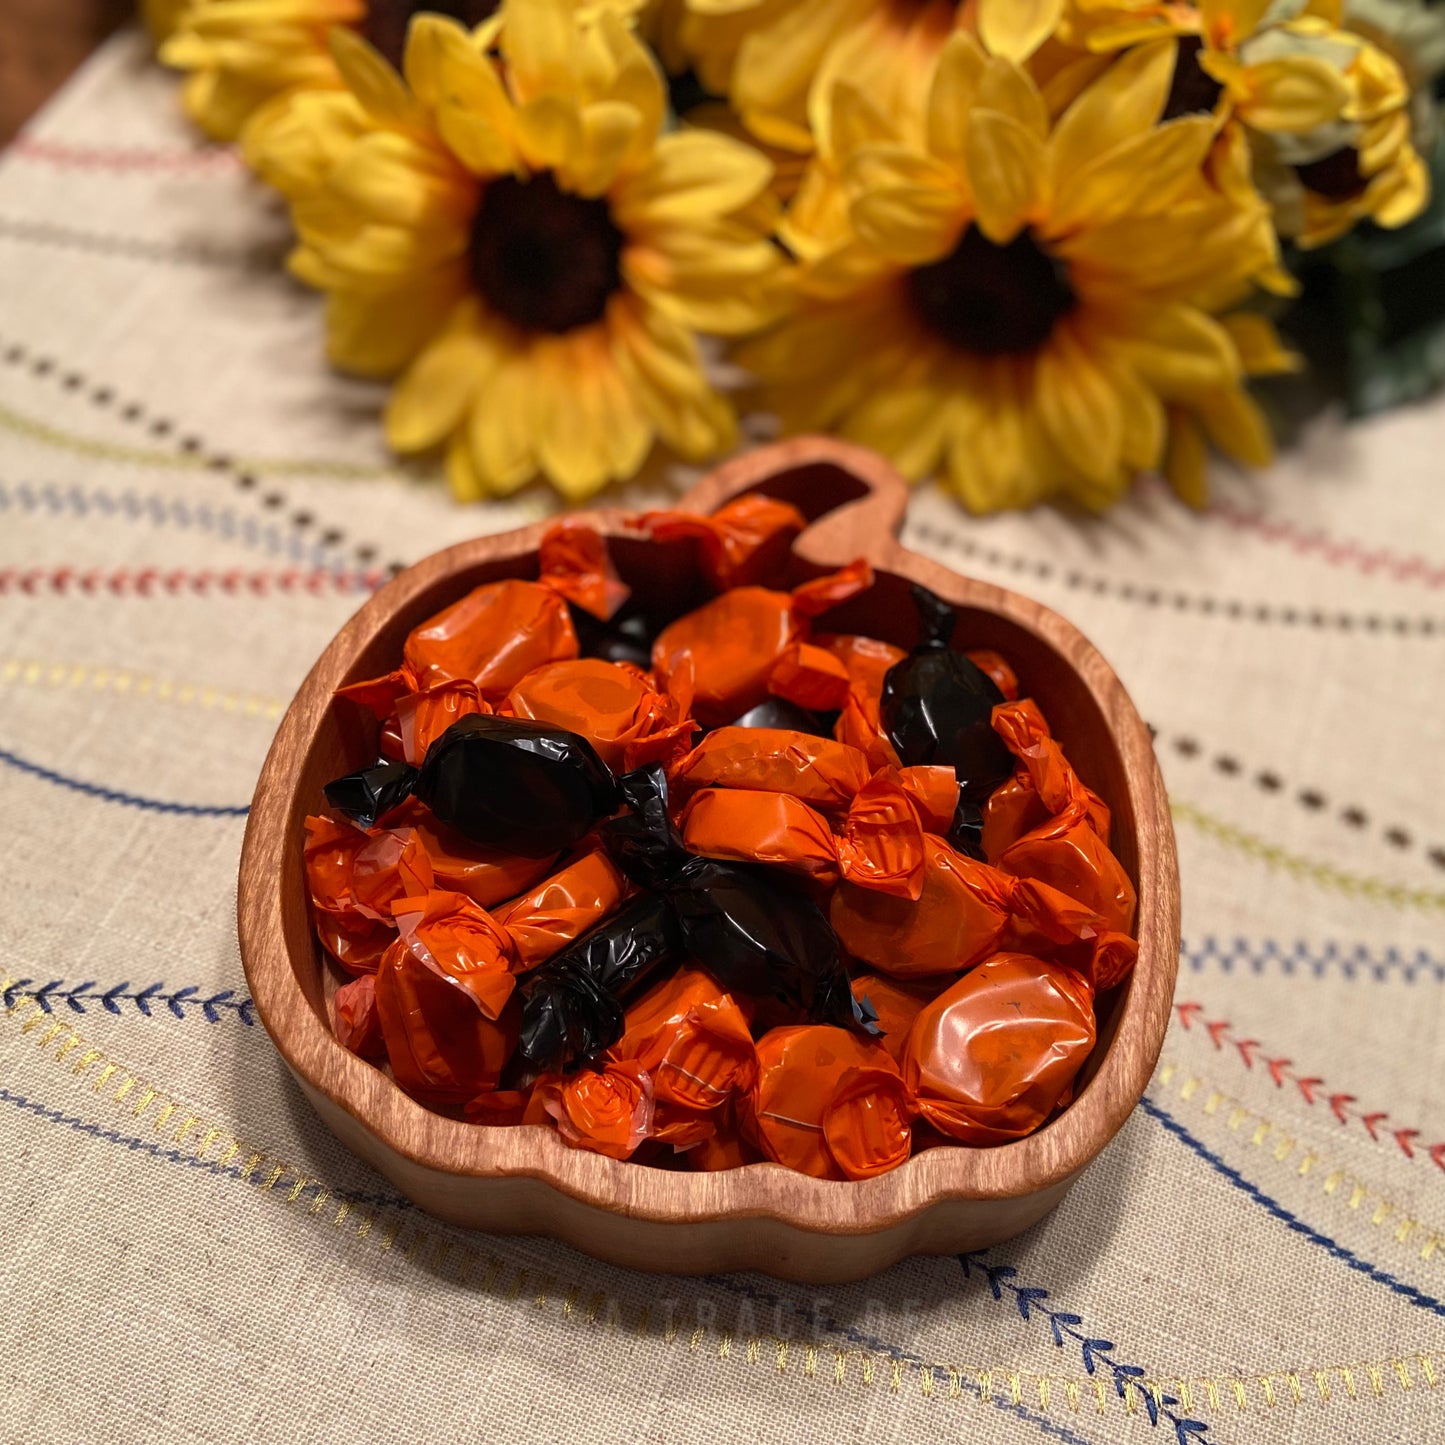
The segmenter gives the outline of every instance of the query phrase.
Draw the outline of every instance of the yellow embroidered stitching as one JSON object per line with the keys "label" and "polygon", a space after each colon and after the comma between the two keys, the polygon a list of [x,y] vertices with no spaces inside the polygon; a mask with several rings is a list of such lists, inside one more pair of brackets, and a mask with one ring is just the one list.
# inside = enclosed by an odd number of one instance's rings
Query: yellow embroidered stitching
{"label": "yellow embroidered stitching", "polygon": [[170,680],[121,668],[0,656],[0,684],[50,687],[58,689],[106,691],[189,707],[275,720],[286,707],[281,699],[265,695],[226,690],[207,684]]}
{"label": "yellow embroidered stitching", "polygon": [[[980,1402],[1002,1397],[1015,1404],[1034,1403],[1046,1411],[1062,1401],[1072,1414],[1089,1404],[1099,1415],[1120,1404],[1129,1415],[1137,1412],[1143,1392],[1158,1400],[1166,1390],[1178,1396],[1187,1409],[1199,1390],[1216,1410],[1225,1389],[1242,1412],[1258,1401],[1268,1408],[1277,1400],[1276,1382],[1281,1382],[1296,1399],[1299,1376],[1308,1368],[1321,1404],[1340,1401],[1329,1382],[1338,1376],[1349,1400],[1358,1400],[1357,1371],[1366,1374],[1372,1397],[1383,1396],[1392,1380],[1402,1391],[1437,1386],[1445,1349],[1402,1353],[1385,1360],[1278,1369],[1255,1374],[1144,1378],[1130,1383],[1121,1396],[1097,1377],[1044,1375],[1012,1369],[964,1369],[951,1363],[906,1361],[854,1348],[834,1350],[833,1384],[845,1386],[854,1374],[864,1388],[885,1380],[890,1394],[900,1394],[916,1376],[920,1397],[932,1398],[939,1375],[949,1379],[947,1398],[958,1398],[967,1384],[977,1390]],[[480,1257],[462,1240],[443,1238],[438,1224],[417,1225],[384,1210],[343,1201],[332,1215],[324,1188],[306,1211],[306,1216],[329,1220],[333,1228],[350,1227],[356,1240],[375,1239],[379,1249],[414,1265],[431,1251],[432,1268],[441,1269],[455,1247],[462,1264],[447,1275],[508,1300],[519,1299],[531,1273],[489,1254],[484,1278],[473,1281]],[[88,1045],[70,1072],[79,1075],[102,1063],[91,1089],[99,1094],[120,1074],[122,1082],[109,1097],[140,1118],[160,1099],[157,1121],[171,1119],[182,1106]],[[571,1285],[560,1309],[554,1309],[557,1281],[547,1277],[533,1304],[562,1321],[624,1332],[624,1308],[619,1300],[597,1290],[580,1316],[574,1304],[582,1286]],[[812,1379],[810,1346],[803,1349],[801,1369],[792,1342],[774,1335],[754,1335],[745,1339],[747,1361],[798,1379]],[[267,1193],[284,1177],[294,1176],[297,1185],[278,1197],[295,1204],[306,1186],[319,1183],[258,1152],[251,1152],[238,1177]],[[187,1139],[186,1147],[201,1160],[223,1136],[232,1141],[212,1163],[225,1166],[246,1146],[187,1109],[183,1137],[204,1126],[200,1139]],[[55,1020],[40,1040],[47,1057],[59,1061],[85,1042],[68,1024]],[[688,1348],[694,1352],[712,1334],[719,1359],[738,1358],[731,1332],[701,1324],[690,1334]],[[42,1018],[33,999],[23,999],[2,1012],[26,1033]],[[636,1313],[634,1333],[646,1332],[647,1307]],[[664,1343],[681,1337],[669,1321]],[[262,1165],[270,1165],[263,1184],[254,1178]],[[140,1101],[129,1105],[129,1095],[139,1087]],[[0,977],[0,994],[15,980]],[[70,1046],[51,1047],[62,1033]],[[1411,1363],[1419,1370],[1419,1382],[1409,1373]],[[353,1209],[362,1217],[350,1226]]]}
{"label": "yellow embroidered stitching", "polygon": [[1342,870],[1324,861],[1295,854],[1199,809],[1190,803],[1171,797],[1170,806],[1174,819],[1188,824],[1225,845],[1300,879],[1337,892],[1393,907],[1445,911],[1445,892],[1420,889]]}
{"label": "yellow embroidered stitching", "polygon": [[[1318,1170],[1322,1192],[1357,1214],[1368,1199],[1376,1201],[1367,1217],[1372,1225],[1379,1227],[1396,1217],[1391,1233],[1397,1243],[1404,1245],[1419,1237],[1418,1258],[1429,1262],[1445,1244],[1445,1230],[1434,1229],[1408,1214],[1368,1181],[1361,1179],[1329,1161],[1312,1148],[1304,1148],[1268,1117],[1252,1112],[1242,1104],[1219,1091],[1212,1091],[1209,1098],[1217,1098],[1232,1107],[1223,1124],[1233,1133],[1240,1134],[1247,1122],[1255,1125],[1247,1136],[1250,1146],[1261,1148],[1275,1135],[1274,1141],[1265,1152],[1282,1164],[1298,1153],[1300,1157],[1293,1170],[1301,1178]],[[1198,1102],[1199,1089],[1210,1087],[1198,1075],[1186,1074],[1182,1083],[1173,1089],[1181,1100]],[[1181,1066],[1169,1059],[1160,1064],[1154,1081],[1160,1089],[1170,1088]],[[1203,1103],[1204,1112],[1210,1112],[1207,1098]],[[1348,1195],[1340,1193],[1348,1185]]]}
{"label": "yellow embroidered stitching", "polygon": [[[0,426],[45,445],[81,455],[123,463],[175,470],[205,470],[211,465],[207,455],[128,446],[64,430],[0,405]],[[248,472],[361,480],[402,476],[401,469],[395,466],[325,460],[252,457],[235,459],[238,468]]]}

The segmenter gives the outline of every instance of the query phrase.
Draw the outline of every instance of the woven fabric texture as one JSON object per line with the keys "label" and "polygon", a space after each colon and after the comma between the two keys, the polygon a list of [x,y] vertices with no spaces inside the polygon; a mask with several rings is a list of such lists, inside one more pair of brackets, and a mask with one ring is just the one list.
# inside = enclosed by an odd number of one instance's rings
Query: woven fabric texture
{"label": "woven fabric texture", "polygon": [[[1438,502],[1445,405],[1431,404],[1352,426],[1325,416],[1262,478],[1219,471],[1212,508],[1192,515],[1151,485],[1102,521],[1049,512],[972,521],[925,488],[913,500],[905,540],[951,566],[1034,594],[1081,625],[1116,666],[1153,726],[1175,810],[1184,887],[1184,946],[1175,1019],[1145,1102],[1048,1222],[982,1257],[915,1259],[865,1284],[819,1292],[751,1277],[664,1281],[609,1268],[548,1242],[471,1236],[420,1216],[319,1126],[253,1014],[236,950],[233,897],[244,810],[279,713],[314,657],[388,565],[537,516],[545,498],[458,509],[433,477],[396,468],[379,446],[376,389],[330,375],[319,358],[319,303],[281,272],[285,218],[228,153],[198,149],[177,115],[173,83],[126,34],[104,51],[0,162],[0,806],[8,845],[0,880],[0,1212],[7,1221],[0,1438],[17,1441],[926,1441],[1257,1444],[1445,1440],[1445,816],[1445,511]],[[658,500],[688,478],[660,471],[638,493]]]}

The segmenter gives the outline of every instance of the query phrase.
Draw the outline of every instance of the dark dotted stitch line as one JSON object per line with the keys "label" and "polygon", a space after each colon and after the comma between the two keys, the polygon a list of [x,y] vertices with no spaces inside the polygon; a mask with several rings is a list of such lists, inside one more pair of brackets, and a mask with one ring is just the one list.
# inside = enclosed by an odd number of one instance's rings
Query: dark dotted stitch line
{"label": "dark dotted stitch line", "polygon": [[[141,401],[128,399],[122,403],[110,386],[90,382],[79,370],[61,367],[53,358],[31,352],[25,345],[0,339],[0,361],[17,368],[27,368],[36,378],[55,377],[66,392],[82,393],[98,409],[112,411],[125,422],[141,428],[156,440],[169,441],[183,454],[201,457],[210,470],[229,477],[239,490],[252,494],[261,486],[257,475],[240,467],[232,457],[211,448],[195,433],[182,432],[166,417],[152,415]],[[322,548],[347,548],[360,564],[372,564],[377,558],[377,548],[370,544],[348,543],[345,530],[331,525],[314,540]],[[290,512],[285,521],[302,534],[310,534],[318,521],[312,511],[303,508]],[[268,510],[281,511],[287,507],[287,499],[280,491],[270,490],[260,500]],[[396,560],[384,569],[393,575],[408,564]]]}
{"label": "dark dotted stitch line", "polygon": [[0,236],[11,240],[154,263],[265,270],[274,269],[284,257],[287,248],[273,244],[228,249],[201,242],[169,242],[138,237],[88,232],[49,223],[0,216]]}
{"label": "dark dotted stitch line", "polygon": [[910,540],[953,550],[988,565],[1045,581],[1054,581],[1070,589],[1147,606],[1259,624],[1364,633],[1430,637],[1445,632],[1445,619],[1326,611],[1322,609],[1175,592],[1160,587],[1086,574],[1074,569],[1061,570],[1051,562],[1004,553],[966,538],[957,537],[922,523],[909,527]]}
{"label": "dark dotted stitch line", "polygon": [[[1315,787],[1305,787],[1293,792],[1294,800],[1308,811],[1321,814],[1331,806],[1329,798]],[[1207,752],[1196,739],[1187,735],[1169,737],[1170,746],[1180,757],[1190,760],[1205,760]],[[1248,771],[1240,760],[1227,753],[1218,753],[1206,758],[1220,774],[1234,778],[1246,776]],[[1372,824],[1368,813],[1357,804],[1338,805],[1337,816],[1349,827],[1360,832]],[[1289,786],[1279,774],[1266,769],[1248,775],[1253,783],[1266,793],[1281,794]],[[1394,825],[1381,828],[1383,839],[1398,850],[1407,851],[1419,845],[1407,830]],[[1445,846],[1431,846],[1425,849],[1425,855],[1432,864],[1445,870]],[[1151,725],[1151,732],[1157,740],[1160,732]]]}

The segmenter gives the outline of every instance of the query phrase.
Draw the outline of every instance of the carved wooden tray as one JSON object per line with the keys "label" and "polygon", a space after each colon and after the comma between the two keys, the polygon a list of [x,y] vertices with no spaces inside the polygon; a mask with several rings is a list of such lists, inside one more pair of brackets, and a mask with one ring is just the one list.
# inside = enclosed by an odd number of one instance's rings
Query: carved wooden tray
{"label": "carved wooden tray", "polygon": [[[453,1223],[499,1232],[552,1236],[614,1263],[679,1274],[751,1269],[819,1284],[862,1278],[909,1254],[972,1251],[1013,1236],[1043,1217],[1127,1119],[1151,1074],[1165,1035],[1178,963],[1179,907],[1176,855],[1165,793],[1147,729],[1109,665],[1073,626],[1037,602],[955,573],[905,549],[895,540],[908,496],[903,481],[871,452],[821,438],[802,438],[755,450],[704,478],[680,505],[705,513],[743,492],[759,491],[791,501],[812,521],[794,545],[795,581],[866,555],[878,572],[879,586],[829,615],[829,629],[862,631],[907,646],[916,632],[907,583],[917,580],[960,607],[960,639],[1007,656],[1082,776],[1112,807],[1114,850],[1138,889],[1139,961],[1128,983],[1100,1000],[1099,1036],[1072,1105],[1039,1133],[996,1148],[935,1147],[884,1176],[861,1182],[823,1182],[766,1162],[720,1173],[684,1173],[621,1162],[566,1146],[551,1128],[474,1126],[428,1111],[333,1038],[325,1004],[337,983],[312,936],[302,858],[304,815],[322,808],[322,784],[376,757],[374,725],[330,701],[336,687],[391,669],[409,629],[484,581],[534,574],[543,524],[450,547],[406,570],[369,600],[328,646],[287,710],[260,776],[242,852],[238,900],[241,952],[257,1012],[327,1127],[421,1207]],[[590,516],[607,536],[621,577],[642,595],[685,595],[694,585],[684,547],[663,547],[627,531],[625,514],[601,509]]]}

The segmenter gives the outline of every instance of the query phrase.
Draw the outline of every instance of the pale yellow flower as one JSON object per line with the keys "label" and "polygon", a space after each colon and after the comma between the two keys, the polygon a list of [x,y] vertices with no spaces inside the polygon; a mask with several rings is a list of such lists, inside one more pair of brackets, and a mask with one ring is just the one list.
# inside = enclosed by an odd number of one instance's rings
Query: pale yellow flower
{"label": "pale yellow flower", "polygon": [[1135,475],[1162,463],[1170,424],[1203,425],[1223,448],[1261,462],[1268,447],[1262,420],[1241,387],[1245,366],[1231,331],[1208,314],[1272,261],[1258,199],[1246,203],[1210,184],[1201,171],[1216,134],[1211,117],[1191,117],[1157,125],[1174,67],[1169,42],[1135,47],[1084,89],[1056,120],[1027,73],[962,33],[947,42],[928,91],[921,138],[898,126],[857,88],[842,83],[832,96],[827,144],[839,193],[806,198],[824,224],[792,222],[809,252],[797,278],[798,306],[776,330],[739,349],[791,430],[831,430],[888,454],[911,478],[936,473],[972,510],[989,511],[1067,494],[1094,508],[1114,502]]}
{"label": "pale yellow flower", "polygon": [[563,0],[510,0],[503,14],[499,58],[456,23],[425,14],[412,21],[402,78],[356,33],[337,30],[331,42],[346,91],[300,94],[287,103],[251,156],[260,174],[288,194],[300,242],[290,264],[298,277],[328,292],[328,352],[337,365],[368,376],[401,375],[386,411],[386,437],[402,453],[445,447],[449,479],[459,498],[509,492],[541,473],[574,500],[634,473],[659,439],[688,459],[702,460],[733,444],[734,416],[705,375],[695,332],[744,333],[772,314],[780,256],[771,242],[770,165],[755,148],[703,130],[662,134],[666,91],[651,56],[614,12],[582,18]]}
{"label": "pale yellow flower", "polygon": [[1241,126],[1247,135],[1253,182],[1272,201],[1277,229],[1308,248],[1334,238],[1365,217],[1385,226],[1398,226],[1420,212],[1429,196],[1427,172],[1411,141],[1408,85],[1399,65],[1380,48],[1342,26],[1342,0],[1073,0],[1061,30],[1066,37],[1095,51],[1112,50],[1166,36],[1173,37],[1178,56],[1164,117],[1207,112],[1216,116],[1225,145],[1240,140],[1230,132]]}

